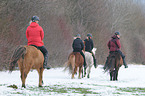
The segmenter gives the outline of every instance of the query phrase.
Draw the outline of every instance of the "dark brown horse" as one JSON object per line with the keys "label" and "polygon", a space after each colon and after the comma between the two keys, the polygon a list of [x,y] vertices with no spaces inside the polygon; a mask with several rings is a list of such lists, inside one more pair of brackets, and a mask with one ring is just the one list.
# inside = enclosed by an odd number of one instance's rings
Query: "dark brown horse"
{"label": "dark brown horse", "polygon": [[36,48],[33,46],[19,46],[15,51],[11,59],[10,65],[10,69],[8,69],[12,72],[17,63],[18,63],[18,64],[20,71],[21,75],[22,87],[26,88],[25,87],[25,82],[28,72],[29,74],[30,69],[36,69],[38,71],[39,75],[39,87],[42,87],[42,82],[43,82],[42,78],[44,69],[43,67],[44,57],[41,51]]}
{"label": "dark brown horse", "polygon": [[81,79],[81,75],[83,66],[84,60],[82,56],[79,52],[72,52],[69,56],[68,61],[66,63],[67,65],[65,69],[67,69],[69,66],[69,71],[72,75],[72,77],[70,78],[74,79],[74,75],[76,74],[77,70],[78,67],[79,69],[79,74],[78,78]]}
{"label": "dark brown horse", "polygon": [[110,79],[111,81],[114,80],[112,81],[118,80],[118,72],[120,67],[122,66],[123,62],[122,58],[120,54],[121,53],[115,52],[111,52],[109,55],[108,60],[108,64],[106,66],[105,73],[108,69],[109,71],[110,75]]}

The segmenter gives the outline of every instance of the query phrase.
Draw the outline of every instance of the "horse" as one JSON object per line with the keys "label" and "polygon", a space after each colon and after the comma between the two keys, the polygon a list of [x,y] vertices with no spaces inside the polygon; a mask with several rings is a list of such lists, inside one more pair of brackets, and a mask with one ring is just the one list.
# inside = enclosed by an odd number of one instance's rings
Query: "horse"
{"label": "horse", "polygon": [[[87,74],[87,78],[90,78],[90,75],[91,69],[93,65],[94,65],[96,69],[97,66],[93,64],[95,63],[94,62],[93,58],[92,53],[85,51],[85,55],[86,63],[86,70],[84,67],[85,72],[84,73],[84,78],[86,75]],[[93,48],[92,51],[95,56],[95,50],[96,52],[97,48]],[[86,72],[87,69],[87,73]]]}
{"label": "horse", "polygon": [[110,52],[109,56],[108,57],[108,62],[106,66],[105,72],[109,70],[110,76],[110,81],[113,81],[111,80],[116,81],[118,80],[118,74],[119,68],[123,65],[123,61],[121,56],[119,52]]}
{"label": "horse", "polygon": [[67,65],[65,69],[65,71],[68,67],[69,69],[69,73],[73,74],[72,75],[72,77],[70,78],[74,79],[74,76],[77,72],[78,67],[79,69],[79,74],[78,78],[81,79],[81,75],[84,62],[84,58],[83,57],[80,53],[81,52],[72,52],[69,56],[68,61],[64,64]]}
{"label": "horse", "polygon": [[43,67],[44,58],[43,54],[40,50],[33,46],[23,45],[25,46],[20,46],[16,48],[14,52],[10,62],[10,66],[9,70],[11,73],[14,69],[14,68],[18,62],[18,66],[20,70],[21,75],[22,87],[26,88],[24,87],[27,87],[25,85],[25,81],[28,74],[31,68],[32,69],[36,69],[38,71],[39,77],[39,87],[42,87],[43,80],[42,80],[44,68]]}

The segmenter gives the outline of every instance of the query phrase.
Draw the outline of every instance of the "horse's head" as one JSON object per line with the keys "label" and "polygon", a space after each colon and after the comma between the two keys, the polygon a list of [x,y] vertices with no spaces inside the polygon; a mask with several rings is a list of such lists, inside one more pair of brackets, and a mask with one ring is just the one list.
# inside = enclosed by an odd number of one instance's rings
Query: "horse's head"
{"label": "horse's head", "polygon": [[93,48],[92,51],[94,53],[95,55],[95,53],[97,49],[98,48]]}

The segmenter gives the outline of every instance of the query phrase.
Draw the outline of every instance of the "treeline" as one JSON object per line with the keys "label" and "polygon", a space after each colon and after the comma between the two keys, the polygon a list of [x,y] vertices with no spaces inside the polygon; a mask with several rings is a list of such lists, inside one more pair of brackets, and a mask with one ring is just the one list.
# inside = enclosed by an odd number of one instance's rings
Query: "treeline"
{"label": "treeline", "polygon": [[122,47],[121,49],[124,53],[126,55],[127,63],[134,63],[145,64],[145,42],[144,44],[145,38],[144,39],[145,33],[144,34],[145,26],[145,15],[144,11],[145,9],[145,5],[144,0],[0,0],[0,35],[0,70],[4,69],[8,69],[9,65],[10,59],[16,47],[20,45],[26,45],[27,43],[25,32],[30,20],[33,15],[36,15],[40,17],[40,21],[39,23],[43,28],[45,32],[44,42],[47,49],[49,53],[49,60],[48,64],[53,67],[57,67],[62,66],[67,59],[69,54],[72,50],[72,46],[73,38],[77,33],[81,34],[83,41],[86,37],[87,33],[92,33],[95,47],[97,48],[96,56],[99,64],[104,64],[105,61],[108,54],[107,43],[116,30],[121,33],[121,41]]}

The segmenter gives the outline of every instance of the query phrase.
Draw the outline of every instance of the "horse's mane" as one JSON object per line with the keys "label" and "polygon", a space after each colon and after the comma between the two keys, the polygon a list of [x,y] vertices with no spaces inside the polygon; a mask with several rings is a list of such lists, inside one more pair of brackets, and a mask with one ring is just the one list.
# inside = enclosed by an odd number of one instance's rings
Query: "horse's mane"
{"label": "horse's mane", "polygon": [[17,62],[22,56],[23,59],[26,52],[26,48],[23,46],[18,46],[14,52],[14,53],[10,61],[10,66],[9,70],[12,71],[13,71],[14,67],[16,66]]}

